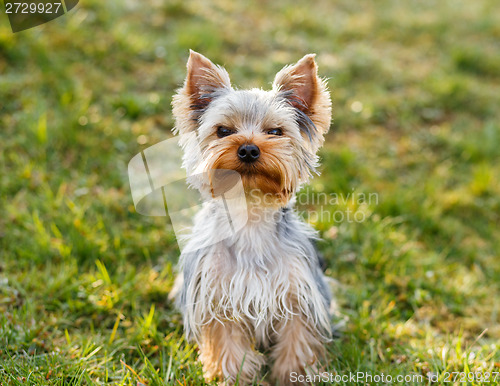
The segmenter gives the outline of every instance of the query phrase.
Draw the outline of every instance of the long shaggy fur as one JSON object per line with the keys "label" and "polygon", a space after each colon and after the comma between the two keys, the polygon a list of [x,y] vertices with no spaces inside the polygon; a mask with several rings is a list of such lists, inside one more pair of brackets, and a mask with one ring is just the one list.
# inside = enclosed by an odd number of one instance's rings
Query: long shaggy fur
{"label": "long shaggy fur", "polygon": [[[180,260],[177,283],[180,288],[178,302],[183,314],[186,335],[200,345],[200,356],[207,380],[216,376],[230,384],[238,378],[241,384],[247,384],[257,377],[264,360],[260,351],[269,349],[274,362],[272,376],[282,384],[287,384],[290,371],[305,373],[323,354],[323,343],[329,340],[331,332],[329,310],[331,299],[314,245],[316,232],[300,220],[292,210],[294,193],[314,174],[318,159],[316,154],[330,125],[330,99],[325,82],[318,78],[313,54],[306,56],[294,66],[286,67],[277,74],[271,91],[233,89],[226,71],[199,54],[191,52],[185,84],[178,92],[173,102],[177,133],[185,152],[183,163],[192,184],[207,200],[195,219],[194,228]],[[245,189],[247,205],[241,207],[242,214],[248,217],[248,223],[235,234],[228,226],[224,204],[211,198],[213,193],[209,180],[198,177],[219,169],[227,169],[239,172]],[[237,156],[237,149],[244,144],[258,145],[261,155],[252,165],[242,163]],[[217,134],[218,127],[230,128],[235,133],[220,139]],[[283,135],[270,135],[268,131],[275,128],[282,130]],[[210,240],[220,240],[220,234],[229,236],[216,244]]]}

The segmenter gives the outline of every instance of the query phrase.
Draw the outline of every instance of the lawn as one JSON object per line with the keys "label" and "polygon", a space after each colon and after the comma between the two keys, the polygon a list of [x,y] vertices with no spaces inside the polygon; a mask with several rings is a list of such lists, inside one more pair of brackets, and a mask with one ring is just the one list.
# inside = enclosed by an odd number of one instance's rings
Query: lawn
{"label": "lawn", "polygon": [[66,16],[30,30],[13,34],[2,11],[0,17],[0,385],[164,385],[203,385],[197,349],[183,339],[181,317],[168,299],[179,251],[168,218],[143,216],[135,212],[128,183],[127,164],[139,151],[170,137],[173,124],[170,102],[175,89],[182,83],[190,47],[226,66],[236,86],[268,87],[279,68],[315,51],[322,76],[328,77],[333,99],[334,123],[321,154],[321,174],[300,195],[373,195],[369,203],[347,200],[318,207],[315,203],[299,208],[306,214],[319,209],[335,214],[357,213],[364,221],[350,221],[344,216],[307,217],[324,237],[319,247],[327,262],[327,274],[336,280],[335,291],[339,309],[334,321],[340,325],[339,337],[329,345],[327,369],[330,373],[413,374],[440,378],[435,384],[445,384],[446,372],[466,372],[470,380],[490,372],[492,385],[500,367],[500,8],[495,1],[354,1],[344,0],[248,2],[84,0]]}

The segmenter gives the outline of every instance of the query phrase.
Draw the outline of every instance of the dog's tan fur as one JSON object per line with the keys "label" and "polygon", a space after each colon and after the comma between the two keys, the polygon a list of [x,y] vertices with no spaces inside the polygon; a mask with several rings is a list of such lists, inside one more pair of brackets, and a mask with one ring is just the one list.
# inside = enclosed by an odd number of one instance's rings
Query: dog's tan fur
{"label": "dog's tan fur", "polygon": [[223,323],[219,321],[213,321],[203,327],[200,344],[200,360],[203,364],[204,376],[208,382],[216,378],[223,378],[226,374],[225,381],[230,384],[235,382],[237,376],[240,381],[244,383],[253,379],[264,363],[264,356],[255,349],[255,341],[245,329],[245,325],[229,321]]}
{"label": "dog's tan fur", "polygon": [[311,328],[310,323],[299,311],[291,319],[279,324],[277,330],[277,334],[280,338],[277,344],[273,347],[271,355],[275,363],[271,375],[274,380],[278,381],[280,385],[293,385],[290,381],[290,374],[295,371],[298,375],[317,374],[317,368],[318,360],[324,358],[324,339],[320,336]]}

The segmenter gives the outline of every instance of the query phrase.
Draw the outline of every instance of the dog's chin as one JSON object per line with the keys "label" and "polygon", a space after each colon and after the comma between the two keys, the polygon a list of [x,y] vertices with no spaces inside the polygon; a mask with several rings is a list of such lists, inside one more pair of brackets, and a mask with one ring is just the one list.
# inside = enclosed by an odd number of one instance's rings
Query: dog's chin
{"label": "dog's chin", "polygon": [[279,176],[268,175],[260,173],[243,173],[241,176],[244,189],[246,194],[247,200],[250,204],[263,207],[276,208],[282,207],[286,205],[290,199],[291,195],[291,190],[283,187],[283,178]]}
{"label": "dog's chin", "polygon": [[[292,179],[287,175],[287,171],[280,163],[276,162],[272,163],[258,162],[254,164],[246,164],[232,158],[221,157],[215,162],[209,166],[211,170],[219,170],[223,173],[215,173],[226,180],[226,174],[232,178],[236,175],[240,176],[247,200],[249,204],[265,207],[282,207],[286,205],[291,198],[294,188],[291,183]],[[223,187],[226,183],[220,184]],[[233,185],[232,181],[229,185]]]}

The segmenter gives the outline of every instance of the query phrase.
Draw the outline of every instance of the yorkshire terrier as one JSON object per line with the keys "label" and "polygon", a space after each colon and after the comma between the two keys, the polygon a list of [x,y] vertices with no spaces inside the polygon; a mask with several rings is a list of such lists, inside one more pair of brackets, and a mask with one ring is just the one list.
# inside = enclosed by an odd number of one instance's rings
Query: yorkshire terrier
{"label": "yorkshire terrier", "polygon": [[[306,55],[294,65],[287,66],[277,73],[270,92],[259,89],[241,90],[233,88],[226,70],[198,53],[191,50],[184,85],[173,98],[173,112],[176,122],[174,132],[180,135],[180,143],[184,150],[183,165],[189,176],[221,170],[235,171],[240,177],[245,192],[247,223],[233,234],[228,230],[224,205],[209,199],[215,193],[211,182],[189,181],[208,200],[195,218],[194,226],[185,251],[181,254],[177,284],[180,288],[177,300],[183,314],[186,336],[197,343],[206,381],[217,378],[224,384],[247,384],[260,381],[262,366],[268,365],[272,381],[284,385],[292,384],[290,374],[305,375],[315,373],[325,353],[324,343],[331,339],[330,308],[331,296],[315,246],[316,232],[301,220],[293,210],[294,196],[299,187],[308,181],[318,165],[317,153],[330,126],[331,102],[325,81],[318,77],[314,54]],[[227,230],[227,237],[220,238]]]}

